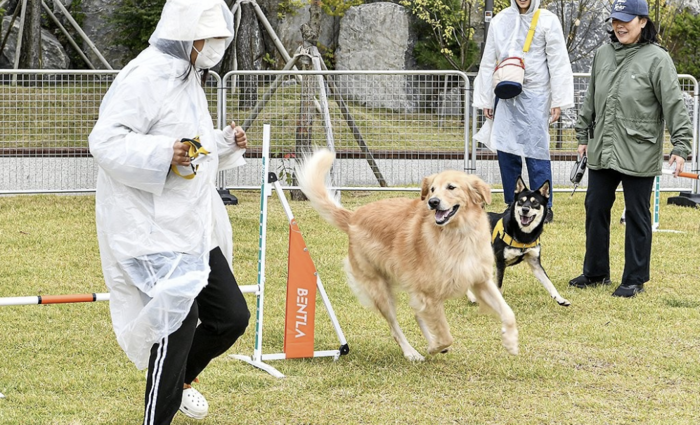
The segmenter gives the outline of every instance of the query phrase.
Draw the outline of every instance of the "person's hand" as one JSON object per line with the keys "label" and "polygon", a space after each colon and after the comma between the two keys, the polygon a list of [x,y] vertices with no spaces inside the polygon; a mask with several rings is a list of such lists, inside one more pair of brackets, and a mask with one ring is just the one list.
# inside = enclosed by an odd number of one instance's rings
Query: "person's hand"
{"label": "person's hand", "polygon": [[189,145],[180,142],[180,140],[176,140],[173,146],[173,158],[171,162],[172,165],[186,166],[190,166]]}
{"label": "person's hand", "polygon": [[247,137],[245,132],[241,127],[236,125],[233,120],[230,125],[223,130],[223,134],[225,139],[228,144],[234,144],[238,147],[242,149],[247,148]]}
{"label": "person's hand", "polygon": [[685,159],[679,156],[675,155],[671,155],[668,164],[671,168],[675,162],[676,166],[675,167],[674,174],[673,172],[674,177],[678,177],[679,173],[683,171],[684,163],[685,163]]}
{"label": "person's hand", "polygon": [[484,114],[486,118],[492,120],[493,118],[493,109],[488,108],[484,108],[483,111]]}
{"label": "person's hand", "polygon": [[551,117],[550,119],[550,123],[554,123],[555,122],[560,118],[561,114],[561,108],[557,107],[555,107],[550,109],[550,113]]}
{"label": "person's hand", "polygon": [[578,145],[578,149],[577,150],[579,157],[580,158],[587,155],[587,145]]}

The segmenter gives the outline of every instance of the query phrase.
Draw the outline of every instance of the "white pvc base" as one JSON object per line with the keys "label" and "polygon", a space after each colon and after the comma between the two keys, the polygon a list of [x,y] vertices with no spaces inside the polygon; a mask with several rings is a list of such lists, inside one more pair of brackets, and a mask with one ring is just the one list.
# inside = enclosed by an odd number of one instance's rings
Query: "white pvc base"
{"label": "white pvc base", "polygon": [[244,361],[249,364],[262,370],[277,378],[283,378],[286,376],[280,372],[276,369],[269,365],[260,361],[255,361],[249,356],[240,355],[236,354],[233,354],[228,357]]}
{"label": "white pvc base", "polygon": [[[321,351],[314,351],[312,356],[310,356],[314,358],[319,357],[333,357],[337,361],[342,353],[338,350],[323,350]],[[274,354],[262,354],[262,360],[283,360],[287,359],[286,353],[278,353]]]}
{"label": "white pvc base", "polygon": [[[283,378],[286,376],[273,367],[261,361],[252,360],[252,357],[238,354],[232,354],[228,357],[244,361],[247,363],[267,372],[273,376],[279,378]],[[320,351],[314,351],[312,358],[321,357],[333,357],[334,361],[337,361],[341,355],[341,350],[322,350]],[[285,353],[277,353],[273,354],[261,354],[262,360],[285,360],[287,358]]]}

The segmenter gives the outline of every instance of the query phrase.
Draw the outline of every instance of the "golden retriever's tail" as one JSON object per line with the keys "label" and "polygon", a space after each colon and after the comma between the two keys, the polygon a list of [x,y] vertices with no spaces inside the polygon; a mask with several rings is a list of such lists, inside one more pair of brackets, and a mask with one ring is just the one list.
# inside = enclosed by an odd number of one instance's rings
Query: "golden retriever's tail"
{"label": "golden retriever's tail", "polygon": [[348,232],[348,222],[352,213],[341,206],[331,195],[325,183],[335,157],[334,153],[327,149],[319,149],[312,156],[304,159],[301,165],[296,168],[296,175],[300,188],[309,200],[312,206],[321,216],[325,220],[346,233]]}

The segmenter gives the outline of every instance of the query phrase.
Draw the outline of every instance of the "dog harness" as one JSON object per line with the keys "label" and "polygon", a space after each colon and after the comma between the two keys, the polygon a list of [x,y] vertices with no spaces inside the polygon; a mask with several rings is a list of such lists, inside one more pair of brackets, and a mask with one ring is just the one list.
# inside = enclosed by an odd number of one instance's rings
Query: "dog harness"
{"label": "dog harness", "polygon": [[492,235],[492,244],[498,239],[502,240],[510,247],[518,248],[523,249],[533,248],[539,245],[539,238],[532,242],[527,244],[517,241],[510,236],[505,231],[503,223],[503,218],[501,218],[496,224],[493,230]]}
{"label": "dog harness", "polygon": [[186,138],[181,139],[181,143],[188,145],[188,155],[191,161],[192,174],[182,175],[178,170],[176,165],[171,165],[171,170],[177,175],[186,179],[190,179],[194,178],[198,169],[199,165],[195,165],[195,159],[201,155],[208,155],[209,153],[201,144],[199,140],[199,136],[197,136],[192,139]]}

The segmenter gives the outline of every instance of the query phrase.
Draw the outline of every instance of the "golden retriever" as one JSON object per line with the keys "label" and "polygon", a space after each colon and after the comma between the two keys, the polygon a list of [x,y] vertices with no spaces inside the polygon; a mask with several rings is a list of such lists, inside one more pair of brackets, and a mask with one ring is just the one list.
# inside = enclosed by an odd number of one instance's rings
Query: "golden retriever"
{"label": "golden retriever", "polygon": [[453,342],[444,311],[444,303],[448,298],[463,297],[469,289],[483,309],[494,311],[502,320],[502,343],[509,353],[518,354],[518,335],[514,314],[503,298],[492,278],[494,259],[490,240],[491,234],[488,219],[482,205],[491,201],[490,187],[476,176],[452,170],[429,176],[423,180],[420,199],[395,198],[376,201],[351,211],[340,206],[331,196],[324,182],[334,160],[334,153],[324,148],[305,159],[297,170],[298,185],[324,220],[348,234],[349,240],[348,256],[345,261],[348,282],[363,305],[377,309],[389,323],[392,335],[409,361],[421,361],[425,358],[409,344],[397,321],[394,292],[396,288],[406,291],[419,326],[428,343],[427,354],[446,352]]}

